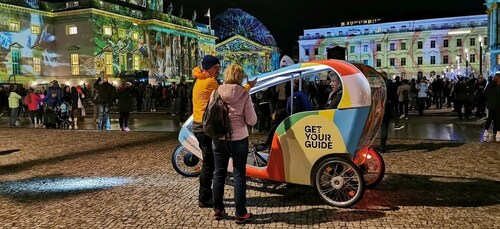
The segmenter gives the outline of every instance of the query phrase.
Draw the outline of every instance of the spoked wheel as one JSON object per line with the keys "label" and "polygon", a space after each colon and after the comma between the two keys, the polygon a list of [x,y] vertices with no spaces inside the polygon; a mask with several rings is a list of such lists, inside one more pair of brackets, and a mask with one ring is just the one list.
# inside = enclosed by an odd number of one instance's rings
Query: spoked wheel
{"label": "spoked wheel", "polygon": [[352,161],[339,157],[329,157],[321,161],[316,167],[313,174],[314,178],[314,186],[322,199],[331,206],[338,207],[349,207],[357,203],[362,197],[364,193],[365,187],[364,179],[362,174],[358,167]]}
{"label": "spoked wheel", "polygon": [[181,175],[188,177],[195,177],[199,175],[201,171],[202,162],[201,161],[197,156],[187,150],[184,146],[180,145],[174,150],[174,151],[172,155],[172,164],[175,170]]}
{"label": "spoked wheel", "polygon": [[368,151],[367,149],[365,162],[360,166],[360,169],[364,175],[364,177],[366,188],[372,188],[379,184],[382,180],[384,176],[385,172],[385,164],[381,154],[373,149],[369,150]]}

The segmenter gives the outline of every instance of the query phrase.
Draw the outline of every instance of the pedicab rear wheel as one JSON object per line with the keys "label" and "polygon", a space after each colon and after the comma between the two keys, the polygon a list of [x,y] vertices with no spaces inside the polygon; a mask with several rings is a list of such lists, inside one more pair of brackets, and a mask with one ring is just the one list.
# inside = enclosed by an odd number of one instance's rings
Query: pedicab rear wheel
{"label": "pedicab rear wheel", "polygon": [[367,153],[365,161],[360,167],[360,169],[364,175],[365,185],[367,189],[372,188],[373,188],[379,184],[382,180],[385,174],[385,163],[380,153],[373,149],[372,150],[368,150]]}
{"label": "pedicab rear wheel", "polygon": [[365,189],[365,184],[363,175],[357,166],[352,162],[344,158],[332,156],[324,159],[316,165],[313,174],[313,183],[316,190],[322,199],[329,205],[342,208],[349,207],[357,203],[363,196]]}
{"label": "pedicab rear wheel", "polygon": [[195,155],[187,150],[184,146],[180,145],[178,146],[177,146],[172,155],[172,164],[174,168],[179,174],[184,176],[187,177],[194,177],[198,176],[201,172],[202,161]]}

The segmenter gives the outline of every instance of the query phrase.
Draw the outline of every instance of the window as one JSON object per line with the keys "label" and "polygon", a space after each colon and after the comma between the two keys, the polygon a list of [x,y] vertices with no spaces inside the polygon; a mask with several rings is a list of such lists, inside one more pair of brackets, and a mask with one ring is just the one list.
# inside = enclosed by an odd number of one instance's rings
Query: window
{"label": "window", "polygon": [[497,55],[497,64],[500,64],[500,55]]}
{"label": "window", "polygon": [[350,47],[350,53],[354,53],[355,51],[355,47],[356,46],[352,45]]}
{"label": "window", "polygon": [[418,41],[417,45],[417,49],[422,49],[423,47],[423,42],[422,41]]}
{"label": "window", "polygon": [[448,64],[449,63],[449,59],[448,55],[444,55],[443,58],[443,64]]}
{"label": "window", "polygon": [[31,33],[34,34],[40,34],[40,26],[32,25],[31,28]]}
{"label": "window", "polygon": [[443,40],[443,47],[449,47],[448,40]]}
{"label": "window", "polygon": [[456,41],[457,43],[457,47],[461,47],[462,45],[462,40],[461,39],[457,39]]}
{"label": "window", "polygon": [[133,66],[134,70],[141,70],[139,69],[140,65],[140,56],[138,55],[134,55],[133,58]]}
{"label": "window", "polygon": [[79,63],[79,54],[74,53],[72,54],[71,55],[71,74],[75,76],[80,74]]}
{"label": "window", "polygon": [[41,75],[41,58],[39,57],[33,57],[33,74],[36,75]]}
{"label": "window", "polygon": [[487,39],[485,36],[483,39],[483,46],[487,46]]}
{"label": "window", "polygon": [[71,2],[66,2],[66,8],[70,8],[77,7],[79,6],[79,2],[78,1],[75,1]]}
{"label": "window", "polygon": [[128,70],[127,67],[127,54],[125,53],[121,53],[119,56],[119,67],[121,72],[127,71]]}
{"label": "window", "polygon": [[78,30],[76,26],[72,25],[68,25],[70,26],[66,26],[66,35],[74,35],[78,34]]}
{"label": "window", "polygon": [[417,65],[422,65],[423,63],[423,57],[418,57],[417,60]]}
{"label": "window", "polygon": [[305,50],[305,55],[308,56],[310,55],[309,50],[307,47]]}
{"label": "window", "polygon": [[377,44],[376,49],[376,51],[381,51],[381,44]]}
{"label": "window", "polygon": [[21,73],[20,53],[20,51],[18,50],[14,50],[11,52],[12,64],[12,74],[15,75],[20,75]]}
{"label": "window", "polygon": [[111,52],[106,52],[105,55],[105,71],[106,75],[113,75],[113,56]]}
{"label": "window", "polygon": [[376,67],[381,67],[381,59],[377,59],[376,62]]}
{"label": "window", "polygon": [[435,63],[436,65],[436,57],[435,56],[431,56],[430,59],[430,64],[434,65]]}
{"label": "window", "polygon": [[366,52],[364,53],[368,52],[368,45],[366,44],[364,45],[363,46],[363,52]]}
{"label": "window", "polygon": [[118,37],[121,38],[126,38],[126,30],[124,29],[118,29]]}
{"label": "window", "polygon": [[406,50],[406,42],[402,42],[401,45],[401,50]]}
{"label": "window", "polygon": [[436,47],[436,43],[435,40],[432,40],[430,44],[430,48],[435,48]]}
{"label": "window", "polygon": [[138,39],[139,41],[139,33],[137,32],[132,32],[132,39],[137,41]]}
{"label": "window", "polygon": [[342,36],[343,35],[343,31],[339,31],[339,36]]}
{"label": "window", "polygon": [[11,21],[10,23],[9,21],[9,31],[17,32],[20,31],[20,22],[15,21]]}
{"label": "window", "polygon": [[395,43],[390,43],[389,51],[390,49],[390,51],[394,51],[395,49]]}
{"label": "window", "polygon": [[475,54],[469,54],[469,59],[470,63],[475,63],[476,61],[476,59]]}
{"label": "window", "polygon": [[363,60],[363,64],[368,65],[368,60],[364,59],[366,60]]}
{"label": "window", "polygon": [[369,29],[364,29],[364,33],[367,34],[369,33]]}
{"label": "window", "polygon": [[391,66],[395,66],[395,58],[391,58],[389,59],[390,65]]}
{"label": "window", "polygon": [[111,26],[103,26],[103,34],[107,36],[112,36],[112,30]]}
{"label": "window", "polygon": [[319,50],[320,49],[316,48],[314,50],[314,55],[319,55]]}
{"label": "window", "polygon": [[401,66],[405,66],[406,64],[406,58],[402,57],[404,58],[401,58],[400,63]]}
{"label": "window", "polygon": [[475,38],[470,38],[470,46],[475,46],[475,42],[476,44],[475,39]]}

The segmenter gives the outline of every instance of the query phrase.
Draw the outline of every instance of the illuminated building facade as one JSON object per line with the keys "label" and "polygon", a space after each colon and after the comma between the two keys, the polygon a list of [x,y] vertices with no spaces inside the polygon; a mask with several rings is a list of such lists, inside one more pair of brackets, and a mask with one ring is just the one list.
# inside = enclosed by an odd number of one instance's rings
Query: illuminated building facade
{"label": "illuminated building facade", "polygon": [[216,16],[213,22],[215,33],[219,41],[215,48],[217,55],[221,62],[222,71],[231,64],[235,63],[243,67],[246,74],[253,76],[258,74],[275,70],[279,68],[279,60],[280,56],[279,49],[274,38],[268,29],[258,19],[238,8],[231,8]]}
{"label": "illuminated building facade", "polygon": [[340,56],[350,61],[363,63],[372,66],[378,70],[382,70],[393,76],[402,76],[408,78],[420,76],[431,77],[438,74],[444,74],[453,76],[464,75],[473,75],[477,77],[481,72],[484,76],[490,74],[490,64],[488,44],[488,15],[473,15],[467,16],[383,23],[379,23],[379,19],[364,20],[349,22],[342,22],[345,26],[304,30],[304,34],[299,39],[299,57],[301,62],[311,60],[333,58]]}
{"label": "illuminated building facade", "polygon": [[215,35],[206,25],[195,23],[195,16],[190,20],[171,15],[171,10],[167,14],[163,13],[163,0],[110,0],[106,1],[90,0],[57,1],[19,0],[0,0],[0,82],[14,82],[26,84],[45,83],[53,79],[74,84],[103,75],[116,79],[129,77],[133,75],[143,75],[152,83],[183,76],[190,78],[192,69],[206,53],[215,53]]}

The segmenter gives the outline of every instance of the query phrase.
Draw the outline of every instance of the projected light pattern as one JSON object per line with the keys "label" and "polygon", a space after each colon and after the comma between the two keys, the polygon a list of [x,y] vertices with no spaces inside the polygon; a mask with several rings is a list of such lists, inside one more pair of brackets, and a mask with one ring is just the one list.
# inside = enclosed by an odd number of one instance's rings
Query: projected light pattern
{"label": "projected light pattern", "polygon": [[236,35],[240,35],[256,42],[263,45],[268,46],[277,46],[276,42],[274,38],[271,34],[269,30],[256,18],[240,9],[235,8],[231,8],[223,13],[216,16],[213,22],[213,27],[216,32],[216,36],[218,37],[220,41],[224,41],[226,39]]}
{"label": "projected light pattern", "polygon": [[[192,28],[193,23],[188,20],[155,12],[154,17],[176,25],[172,26],[161,23],[141,23],[140,19],[145,17],[147,11],[133,10],[136,14],[129,17],[99,13],[68,10],[49,14],[37,13],[24,9],[18,6],[6,6],[2,3],[0,7],[0,81],[28,84],[32,81],[42,82],[43,77],[51,77],[64,78],[75,81],[79,78],[95,77],[104,73],[110,77],[127,77],[138,71],[147,71],[158,80],[169,78],[191,77],[191,70],[206,53],[214,54],[215,38],[205,36],[202,30],[187,30],[179,27],[185,27]],[[105,10],[123,15],[130,15],[132,9],[124,5],[118,5],[103,1],[98,4],[99,10]],[[146,7],[154,11],[163,11],[163,4],[161,0],[128,0],[123,2]],[[77,65],[70,64],[72,54],[78,55]],[[65,4],[51,3],[43,7],[60,7]],[[78,75],[73,75],[73,66],[78,68]],[[33,4],[39,2],[34,0],[26,0],[26,3]]]}
{"label": "projected light pattern", "polygon": [[105,189],[127,185],[133,183],[133,180],[129,178],[119,177],[63,177],[47,178],[41,177],[43,178],[36,178],[25,180],[5,182],[0,182],[0,195],[32,195],[54,193],[79,192],[93,190]]}

